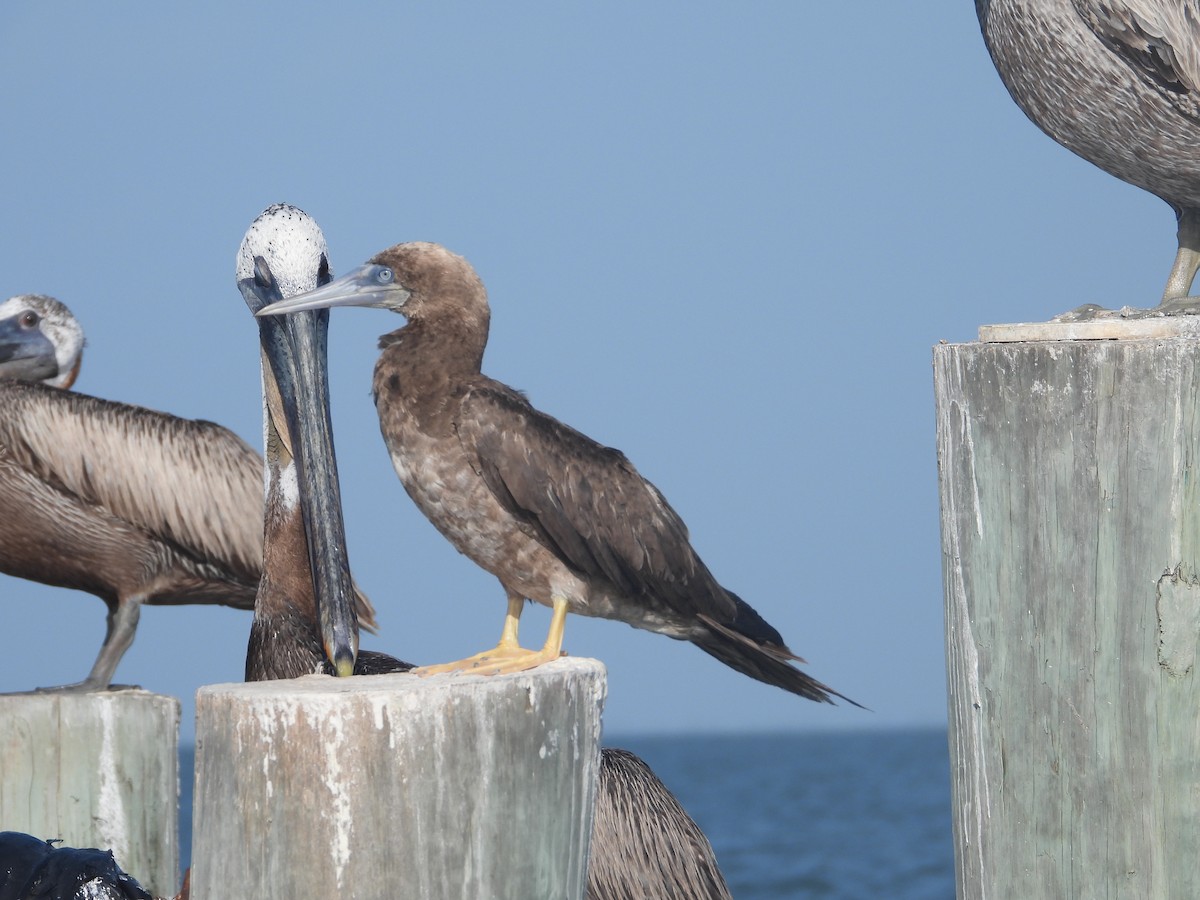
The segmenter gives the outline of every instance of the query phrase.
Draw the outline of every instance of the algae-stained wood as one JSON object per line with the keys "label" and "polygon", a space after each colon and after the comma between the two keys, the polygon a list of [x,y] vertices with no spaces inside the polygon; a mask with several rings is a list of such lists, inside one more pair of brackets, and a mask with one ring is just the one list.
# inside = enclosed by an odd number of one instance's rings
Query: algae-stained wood
{"label": "algae-stained wood", "polygon": [[56,693],[0,695],[0,830],[22,831],[43,839],[61,839],[66,847],[111,849],[119,866],[157,896],[174,896],[179,884],[178,815],[179,782],[178,755],[179,700],[136,689],[85,694]]}
{"label": "algae-stained wood", "polygon": [[198,691],[195,805],[191,897],[198,900],[237,896],[258,898],[445,898],[449,900],[583,897],[599,758],[600,719],[605,691],[604,667],[596,661],[570,658],[523,673],[499,677],[386,675],[335,679],[316,675],[294,680],[211,686]]}
{"label": "algae-stained wood", "polygon": [[941,345],[934,352],[956,859],[960,898],[1200,898],[1200,684],[1195,666],[1200,619],[1200,498],[1195,467],[1200,456],[1200,344],[1189,339]]}

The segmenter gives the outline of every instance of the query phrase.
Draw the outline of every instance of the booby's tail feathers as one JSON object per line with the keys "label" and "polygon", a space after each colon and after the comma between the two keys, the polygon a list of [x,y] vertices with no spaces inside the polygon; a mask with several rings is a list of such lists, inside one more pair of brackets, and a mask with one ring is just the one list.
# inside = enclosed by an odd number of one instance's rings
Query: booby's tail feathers
{"label": "booby's tail feathers", "polygon": [[751,607],[734,594],[728,592],[738,607],[735,620],[728,624],[718,622],[703,613],[699,617],[707,629],[703,634],[691,638],[692,643],[730,667],[750,677],[814,701],[834,704],[831,694],[861,709],[865,707],[808,675],[793,664],[805,662],[787,648],[778,632]]}

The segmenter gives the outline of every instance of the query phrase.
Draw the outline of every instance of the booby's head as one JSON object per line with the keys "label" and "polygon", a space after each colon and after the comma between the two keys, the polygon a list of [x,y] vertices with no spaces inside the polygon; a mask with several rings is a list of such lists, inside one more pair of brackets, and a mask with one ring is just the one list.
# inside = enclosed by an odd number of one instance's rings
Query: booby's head
{"label": "booby's head", "polygon": [[[268,468],[271,478],[294,479],[299,491],[280,490],[277,501],[285,505],[299,503],[308,549],[309,562],[325,653],[339,675],[351,675],[358,649],[358,623],[353,609],[354,591],[348,568],[329,412],[326,360],[327,312],[312,312],[282,320],[259,319],[268,424],[280,440],[268,443]],[[243,239],[237,255],[237,284],[252,314],[267,305],[328,283],[330,278],[326,241],[315,221],[296,207],[280,204],[268,208],[254,220]]]}
{"label": "booby's head", "polygon": [[378,254],[362,266],[320,288],[260,310],[258,316],[268,316],[291,312],[342,306],[362,306],[388,309],[399,312],[412,321],[435,318],[446,313],[458,315],[469,314],[486,322],[488,318],[487,294],[481,279],[466,259],[435,243],[412,242],[399,244]]}
{"label": "booby's head", "polygon": [[12,297],[0,304],[0,378],[38,382],[64,389],[71,388],[79,373],[85,341],[81,326],[68,308],[55,298],[43,295],[28,294]]}

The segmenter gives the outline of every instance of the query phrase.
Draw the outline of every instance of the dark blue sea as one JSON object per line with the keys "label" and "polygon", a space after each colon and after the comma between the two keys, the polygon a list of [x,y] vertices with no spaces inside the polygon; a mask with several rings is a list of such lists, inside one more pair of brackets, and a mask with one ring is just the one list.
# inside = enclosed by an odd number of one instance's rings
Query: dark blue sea
{"label": "dark blue sea", "polygon": [[[736,900],[780,900],[786,898],[948,900],[955,895],[951,833],[949,776],[946,733],[940,729],[789,735],[614,737],[604,744],[632,750],[647,761],[709,837]],[[183,753],[181,846],[184,867],[190,862],[192,750]]]}

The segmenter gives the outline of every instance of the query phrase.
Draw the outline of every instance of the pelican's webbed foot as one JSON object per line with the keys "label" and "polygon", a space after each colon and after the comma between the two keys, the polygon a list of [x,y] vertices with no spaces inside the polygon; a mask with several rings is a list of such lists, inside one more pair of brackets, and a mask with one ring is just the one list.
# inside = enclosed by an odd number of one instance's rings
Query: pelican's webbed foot
{"label": "pelican's webbed foot", "polygon": [[131,690],[140,690],[142,686],[136,685],[114,684],[104,684],[85,680],[77,683],[56,686],[38,687],[32,693],[95,693]]}
{"label": "pelican's webbed foot", "polygon": [[1119,309],[1108,309],[1095,304],[1085,304],[1067,312],[1054,316],[1051,321],[1057,323],[1089,322],[1107,319],[1118,320],[1130,320],[1193,315],[1200,315],[1200,296],[1184,296],[1163,300],[1159,305],[1145,308],[1126,306]]}

